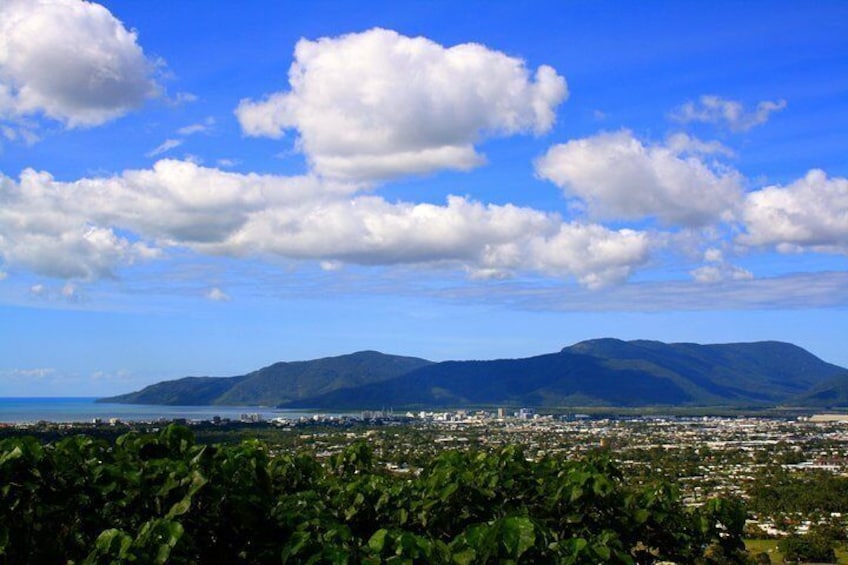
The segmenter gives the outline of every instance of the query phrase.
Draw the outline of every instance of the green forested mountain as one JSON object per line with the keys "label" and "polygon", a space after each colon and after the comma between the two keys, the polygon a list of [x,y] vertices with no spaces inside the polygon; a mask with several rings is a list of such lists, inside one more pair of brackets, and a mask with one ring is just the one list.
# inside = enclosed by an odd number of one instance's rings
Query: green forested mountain
{"label": "green forested mountain", "polygon": [[279,363],[244,376],[223,379],[183,379],[156,384],[136,393],[104,400],[119,402],[177,404],[256,404],[334,410],[392,407],[397,408],[429,408],[477,405],[526,406],[645,406],[649,405],[720,406],[799,404],[823,405],[822,395],[844,403],[845,397],[829,390],[848,389],[848,370],[825,362],[795,345],[777,342],[740,343],[709,345],[603,339],[580,342],[559,352],[520,359],[431,362],[367,351],[345,356],[293,363]]}
{"label": "green forested mountain", "polygon": [[175,380],[160,382],[135,392],[108,398],[98,399],[98,402],[112,402],[132,404],[190,405],[207,405],[216,404],[219,397],[228,391],[237,383],[245,378],[245,376],[238,377],[187,377]]}
{"label": "green forested mountain", "polygon": [[848,376],[843,374],[827,380],[816,385],[809,390],[804,392],[793,400],[795,405],[825,408],[832,407],[848,407]]}
{"label": "green forested mountain", "polygon": [[800,347],[787,343],[768,341],[764,342],[703,345],[688,343],[668,344],[656,341],[639,340],[627,342],[611,339],[599,339],[579,343],[563,351],[587,354],[606,359],[606,365],[611,368],[638,366],[655,374],[664,374],[695,396],[705,399],[713,396],[717,400],[728,400],[778,402],[805,391],[824,380],[845,373],[845,369],[826,363]]}
{"label": "green forested mountain", "polygon": [[585,406],[700,405],[776,405],[791,399],[818,384],[841,375],[848,381],[848,371],[824,362],[797,346],[777,342],[707,345],[602,339],[582,342],[555,353],[523,359],[484,361],[447,362],[427,366],[391,381],[302,400],[288,405],[326,409],[371,406],[406,406],[439,407],[473,405]]}
{"label": "green forested mountain", "polygon": [[373,351],[362,351],[352,354],[307,361],[276,363],[245,375],[225,378],[207,377],[191,377],[154,384],[136,392],[104,399],[99,401],[138,404],[195,405],[227,404],[232,405],[260,405],[271,406],[328,393],[337,389],[353,387],[384,381],[393,378],[429,364],[426,360],[410,357],[388,355]]}

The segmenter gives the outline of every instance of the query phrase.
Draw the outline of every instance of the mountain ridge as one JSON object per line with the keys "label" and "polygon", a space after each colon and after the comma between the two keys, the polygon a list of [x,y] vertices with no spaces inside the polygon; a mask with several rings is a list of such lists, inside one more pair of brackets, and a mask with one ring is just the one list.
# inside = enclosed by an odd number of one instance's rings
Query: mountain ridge
{"label": "mountain ridge", "polygon": [[111,402],[169,404],[242,404],[330,410],[352,410],[388,406],[399,408],[432,408],[486,405],[555,407],[583,406],[775,406],[790,403],[822,407],[832,402],[848,404],[848,370],[826,362],[794,344],[774,341],[714,344],[670,343],[648,340],[623,341],[611,337],[579,342],[556,352],[515,359],[432,362],[424,359],[366,351],[308,361],[281,362],[235,377],[191,377],[161,382],[132,393],[100,400]]}

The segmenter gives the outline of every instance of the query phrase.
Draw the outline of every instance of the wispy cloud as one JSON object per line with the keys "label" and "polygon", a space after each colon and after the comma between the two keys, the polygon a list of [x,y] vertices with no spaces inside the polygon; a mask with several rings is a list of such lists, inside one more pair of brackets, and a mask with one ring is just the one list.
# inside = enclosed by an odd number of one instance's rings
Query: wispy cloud
{"label": "wispy cloud", "polygon": [[36,126],[29,121],[18,119],[12,123],[0,126],[0,131],[5,139],[14,142],[20,141],[27,146],[31,146],[38,142],[41,138],[36,132]]}
{"label": "wispy cloud", "polygon": [[182,145],[185,142],[181,139],[172,138],[166,140],[158,146],[147,153],[146,154],[147,157],[155,157],[171,150]]}
{"label": "wispy cloud", "polygon": [[686,102],[671,113],[670,118],[675,121],[682,123],[698,122],[709,123],[729,128],[731,131],[742,132],[747,131],[756,126],[766,123],[772,114],[786,108],[787,104],[786,100],[768,101],[769,100],[759,102],[753,111],[746,110],[741,102],[723,98],[713,95],[702,95],[697,102]]}
{"label": "wispy cloud", "polygon": [[177,134],[184,136],[188,136],[200,133],[207,133],[211,132],[215,125],[215,119],[212,117],[207,117],[203,122],[192,124],[182,127],[177,130]]}
{"label": "wispy cloud", "polygon": [[221,168],[229,168],[237,166],[241,162],[236,159],[225,158],[221,158],[216,160],[216,165]]}
{"label": "wispy cloud", "polygon": [[42,298],[46,297],[48,294],[48,288],[43,284],[39,283],[31,286],[29,290],[30,294],[35,297]]}
{"label": "wispy cloud", "polygon": [[520,281],[507,281],[497,285],[452,287],[429,291],[431,295],[453,301],[490,303],[494,301],[525,310],[576,312],[640,312],[776,310],[822,308],[848,308],[848,272],[821,272],[754,279],[745,277],[725,278],[706,285],[682,281],[633,282],[594,291],[571,286],[566,293],[562,286],[538,282]]}
{"label": "wispy cloud", "polygon": [[206,298],[213,301],[220,302],[227,302],[231,300],[230,296],[219,288],[217,287],[212,287],[206,294]]}
{"label": "wispy cloud", "polygon": [[53,368],[31,368],[27,369],[15,368],[16,369],[1,370],[0,374],[10,378],[27,379],[42,379],[55,374],[56,370]]}
{"label": "wispy cloud", "polygon": [[175,105],[181,105],[195,102],[200,98],[196,95],[189,92],[181,91],[168,100]]}
{"label": "wispy cloud", "polygon": [[[208,117],[201,122],[184,126],[176,130],[179,137],[168,138],[158,146],[146,154],[147,157],[155,157],[168,152],[176,148],[181,146],[186,142],[186,138],[198,134],[207,134],[211,132],[215,125],[215,119],[212,117]],[[185,158],[191,157],[194,162],[201,162],[202,160],[193,156],[186,156]]]}

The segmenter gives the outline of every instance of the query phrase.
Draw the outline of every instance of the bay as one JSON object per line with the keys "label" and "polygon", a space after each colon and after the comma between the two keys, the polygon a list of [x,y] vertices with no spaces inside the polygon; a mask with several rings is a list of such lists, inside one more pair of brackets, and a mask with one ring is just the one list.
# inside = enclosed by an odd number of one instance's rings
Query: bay
{"label": "bay", "polygon": [[113,418],[127,422],[142,422],[183,418],[189,421],[210,420],[215,416],[237,420],[244,414],[258,414],[267,421],[274,418],[295,419],[310,417],[315,413],[306,411],[280,410],[268,407],[246,406],[179,406],[96,403],[94,397],[39,397],[33,398],[11,397],[0,397],[0,423],[12,424],[35,423],[41,421],[60,423],[83,422],[91,422],[96,418],[106,422]]}

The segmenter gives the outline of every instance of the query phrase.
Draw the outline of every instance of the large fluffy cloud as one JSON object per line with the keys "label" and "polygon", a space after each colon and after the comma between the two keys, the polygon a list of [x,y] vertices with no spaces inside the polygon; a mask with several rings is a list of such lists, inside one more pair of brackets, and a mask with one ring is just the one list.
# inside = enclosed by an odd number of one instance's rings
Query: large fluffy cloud
{"label": "large fluffy cloud", "polygon": [[290,91],[275,93],[260,101],[243,100],[236,112],[244,132],[249,135],[279,137],[288,129],[297,129],[300,146],[315,171],[324,176],[356,180],[371,180],[413,173],[424,173],[444,168],[466,170],[479,165],[484,159],[473,146],[482,136],[547,131],[554,123],[556,106],[568,95],[565,80],[549,66],[539,66],[532,78],[523,61],[477,44],[462,44],[447,48],[423,37],[409,38],[383,28],[315,41],[299,40],[289,72]]}
{"label": "large fluffy cloud", "polygon": [[806,250],[848,253],[848,178],[828,178],[823,170],[810,170],[805,177],[787,186],[770,186],[749,194],[745,200],[743,216],[746,232],[739,237],[740,241],[750,245],[773,245],[783,252]]}
{"label": "large fluffy cloud", "polygon": [[79,0],[3,0],[0,4],[0,117],[15,119],[32,114],[42,114],[65,123],[70,127],[97,125],[121,115],[158,93],[159,89],[152,75],[154,64],[145,57],[133,31],[129,31],[104,6]]}
{"label": "large fluffy cloud", "polygon": [[95,279],[112,275],[115,268],[120,265],[155,256],[156,251],[143,243],[131,241],[108,226],[93,223],[83,210],[95,200],[94,194],[78,201],[73,186],[54,182],[48,174],[25,171],[18,183],[0,175],[0,256],[6,263],[22,266],[44,275],[65,278]]}
{"label": "large fluffy cloud", "polygon": [[707,161],[703,154],[719,152],[719,147],[687,138],[674,137],[667,144],[645,145],[626,130],[569,141],[553,147],[535,163],[537,174],[561,187],[566,195],[577,197],[585,203],[591,215],[602,218],[624,219],[657,218],[665,223],[701,226],[715,221],[733,209],[741,198],[740,175],[734,171]]}
{"label": "large fluffy cloud", "polygon": [[595,287],[621,280],[646,261],[653,243],[647,234],[629,230],[612,230],[596,224],[565,223],[558,215],[511,205],[486,205],[460,197],[449,197],[445,205],[388,202],[378,196],[350,196],[326,186],[314,177],[282,177],[228,173],[187,162],[164,160],[148,170],[129,171],[111,178],[82,179],[72,183],[58,182],[46,173],[24,171],[19,182],[0,176],[0,256],[5,261],[50,276],[92,278],[107,275],[120,265],[155,256],[159,250],[177,246],[208,254],[235,256],[275,256],[296,259],[376,265],[425,264],[465,270],[473,276],[496,276],[532,271],[579,279],[584,285]]}
{"label": "large fluffy cloud", "polygon": [[227,245],[239,250],[254,249],[289,257],[328,259],[364,264],[433,263],[459,264],[476,276],[501,276],[517,271],[534,271],[566,277],[574,276],[588,286],[596,287],[622,280],[647,259],[652,244],[647,234],[626,230],[611,230],[595,224],[563,223],[558,216],[523,207],[486,205],[459,197],[449,197],[446,205],[390,203],[379,197],[362,196],[352,199],[323,203],[303,209],[289,208],[268,210],[255,216]]}

